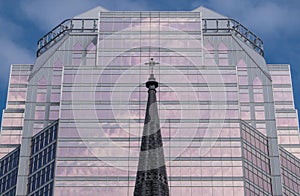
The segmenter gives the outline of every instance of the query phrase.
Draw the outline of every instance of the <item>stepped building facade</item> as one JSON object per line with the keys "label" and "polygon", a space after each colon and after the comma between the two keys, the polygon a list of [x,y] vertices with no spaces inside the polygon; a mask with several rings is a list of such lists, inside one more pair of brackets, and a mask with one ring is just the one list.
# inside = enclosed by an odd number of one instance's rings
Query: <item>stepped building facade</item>
{"label": "stepped building facade", "polygon": [[7,104],[3,114],[0,141],[0,195],[154,195],[224,195],[229,196],[252,195],[300,195],[300,149],[298,115],[294,105],[290,67],[286,64],[268,64],[265,60],[262,40],[239,22],[203,7],[190,11],[125,11],[110,11],[97,7],[70,19],[64,21],[39,40],[36,61],[33,65],[18,64],[11,67]]}

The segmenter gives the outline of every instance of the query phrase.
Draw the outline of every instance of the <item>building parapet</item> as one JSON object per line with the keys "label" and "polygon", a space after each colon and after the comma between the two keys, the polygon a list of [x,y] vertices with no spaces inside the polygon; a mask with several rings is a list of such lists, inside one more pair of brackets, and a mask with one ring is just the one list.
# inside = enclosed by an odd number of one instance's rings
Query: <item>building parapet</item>
{"label": "building parapet", "polygon": [[[233,19],[225,18],[218,19],[202,19],[202,24],[203,34],[220,33],[230,33],[242,39],[245,43],[251,47],[258,53],[264,57],[263,41],[256,35],[240,23]],[[65,20],[41,38],[38,42],[37,57],[44,53],[44,52],[58,41],[67,34],[71,32],[84,33],[96,33],[98,30],[98,19],[92,18],[87,18],[81,19],[76,18],[70,19]]]}

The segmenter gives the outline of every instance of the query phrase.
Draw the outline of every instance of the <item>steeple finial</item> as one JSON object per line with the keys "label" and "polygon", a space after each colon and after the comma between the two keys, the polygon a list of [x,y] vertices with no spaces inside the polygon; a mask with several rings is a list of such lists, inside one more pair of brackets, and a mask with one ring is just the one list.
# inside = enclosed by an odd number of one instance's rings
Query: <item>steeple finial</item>
{"label": "steeple finial", "polygon": [[149,62],[145,63],[145,65],[149,65],[150,73],[152,76],[154,74],[153,71],[155,65],[158,64],[159,64],[159,62],[155,62],[153,58],[151,58]]}
{"label": "steeple finial", "polygon": [[146,83],[146,87],[150,89],[148,90],[154,89],[158,87],[158,83],[155,78],[154,76],[153,69],[154,71],[154,66],[158,64],[159,64],[159,62],[155,62],[153,58],[151,58],[149,62],[145,63],[145,65],[149,65],[150,72],[150,76],[147,82]]}

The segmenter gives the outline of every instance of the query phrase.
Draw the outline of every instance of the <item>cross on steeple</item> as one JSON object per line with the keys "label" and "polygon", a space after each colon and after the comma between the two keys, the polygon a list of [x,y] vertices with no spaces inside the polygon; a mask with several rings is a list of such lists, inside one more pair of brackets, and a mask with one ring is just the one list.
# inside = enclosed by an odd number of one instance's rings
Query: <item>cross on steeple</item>
{"label": "cross on steeple", "polygon": [[158,64],[159,64],[159,62],[155,62],[152,57],[149,62],[145,63],[145,65],[149,65],[150,70],[150,74],[153,75],[153,70],[155,65]]}

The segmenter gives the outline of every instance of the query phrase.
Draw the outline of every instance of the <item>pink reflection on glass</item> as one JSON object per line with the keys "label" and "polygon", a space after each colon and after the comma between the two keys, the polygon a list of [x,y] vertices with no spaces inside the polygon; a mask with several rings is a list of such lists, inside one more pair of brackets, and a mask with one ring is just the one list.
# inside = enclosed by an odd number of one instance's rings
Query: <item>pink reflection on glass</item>
{"label": "pink reflection on glass", "polygon": [[299,139],[299,135],[292,135],[294,136],[290,136],[290,144],[299,144],[300,143]]}
{"label": "pink reflection on glass", "polygon": [[55,120],[59,118],[59,111],[50,111],[49,118],[51,120]]}
{"label": "pink reflection on glass", "polygon": [[102,22],[100,26],[101,31],[112,31],[113,29],[113,24],[111,23],[106,22]]}
{"label": "pink reflection on glass", "polygon": [[248,85],[248,77],[246,76],[240,76],[238,77],[239,79],[239,84],[242,85]]}
{"label": "pink reflection on glass", "polygon": [[250,101],[249,96],[249,94],[240,94],[240,101],[243,102],[249,102]]}
{"label": "pink reflection on glass", "polygon": [[87,48],[88,52],[95,50],[96,50],[96,47],[94,43],[93,42],[89,44]]}
{"label": "pink reflection on glass", "polygon": [[[101,119],[110,119],[112,118],[114,113],[113,112],[112,110],[97,110],[95,111],[96,113],[98,118]],[[124,116],[122,117],[127,118],[127,115],[126,117]],[[122,118],[121,115],[120,118]]]}
{"label": "pink reflection on glass", "polygon": [[230,129],[223,128],[220,133],[220,135],[222,138],[226,138],[231,137],[231,134],[232,130]]}
{"label": "pink reflection on glass", "polygon": [[[73,111],[71,110],[62,110],[61,113],[61,118],[64,119],[73,119],[74,118],[73,113]],[[75,116],[78,118],[80,117]],[[84,114],[83,116],[85,116]]]}
{"label": "pink reflection on glass", "polygon": [[225,83],[236,83],[236,76],[234,75],[222,75],[222,78]]}
{"label": "pink reflection on glass", "polygon": [[36,100],[38,102],[46,102],[46,93],[37,93]]}
{"label": "pink reflection on glass", "polygon": [[81,44],[78,41],[73,47],[72,62],[73,65],[80,65],[82,60],[82,52],[83,48]]}
{"label": "pink reflection on glass", "polygon": [[60,85],[61,83],[61,75],[54,75],[52,79],[52,85]]}
{"label": "pink reflection on glass", "polygon": [[88,45],[87,49],[86,60],[86,64],[89,65],[93,65],[95,64],[96,56],[96,51],[95,53],[96,48],[95,44],[92,42]]}
{"label": "pink reflection on glass", "polygon": [[28,76],[18,75],[12,75],[10,78],[10,84],[27,84]]}
{"label": "pink reflection on glass", "polygon": [[224,193],[223,195],[230,196],[234,196],[234,191],[233,187],[223,187]]}
{"label": "pink reflection on glass", "polygon": [[47,79],[43,76],[38,80],[37,84],[43,86],[48,85],[48,83]]}
{"label": "pink reflection on glass", "polygon": [[[109,91],[101,91],[103,92],[96,91],[95,94],[95,98],[96,96],[97,100],[110,100],[111,98],[111,92]],[[120,93],[117,93],[113,95],[115,95],[115,96],[119,94]],[[121,92],[120,94],[122,94]]]}
{"label": "pink reflection on glass", "polygon": [[1,135],[0,140],[0,144],[20,144],[20,142],[21,136],[5,135]]}
{"label": "pink reflection on glass", "polygon": [[18,84],[19,82],[19,76],[17,75],[11,75],[10,80],[10,84]]}
{"label": "pink reflection on glass", "polygon": [[[59,133],[58,131],[59,137],[69,137],[78,138],[80,137],[80,133],[78,132],[76,128],[72,128],[71,126],[71,128],[67,127],[61,127]],[[86,133],[85,136],[87,136],[90,134]],[[90,130],[90,132],[94,132],[94,130]],[[88,132],[87,130],[86,132]],[[90,135],[92,135],[91,133]]]}
{"label": "pink reflection on glass", "polygon": [[255,77],[253,81],[254,88],[261,88],[262,84],[262,82],[260,78],[259,77]]}
{"label": "pink reflection on glass", "polygon": [[26,92],[9,92],[8,99],[10,101],[24,101],[26,98]]}
{"label": "pink reflection on glass", "polygon": [[274,100],[277,101],[292,101],[292,97],[293,97],[291,92],[281,91],[277,92],[274,92]]}
{"label": "pink reflection on glass", "polygon": [[241,69],[246,69],[247,66],[244,60],[242,59],[240,59],[238,63],[238,68]]}
{"label": "pink reflection on glass", "polygon": [[277,126],[296,126],[298,125],[297,118],[291,118],[285,117],[287,118],[277,118],[276,121]]}
{"label": "pink reflection on glass", "polygon": [[213,51],[214,49],[213,45],[209,42],[205,45],[205,49],[207,50],[209,50]]}
{"label": "pink reflection on glass", "polygon": [[237,92],[226,92],[228,102],[229,101],[234,101],[238,99],[238,97]]}
{"label": "pink reflection on glass", "polygon": [[259,93],[260,94],[254,94],[254,101],[257,102],[264,102],[264,99],[263,94]]}
{"label": "pink reflection on glass", "polygon": [[[2,126],[23,126],[23,118],[13,118],[3,117]],[[3,134],[3,131],[2,132]]]}
{"label": "pink reflection on glass", "polygon": [[113,31],[120,31],[127,28],[131,25],[131,23],[121,22],[115,22],[113,23],[114,27],[113,25]]}
{"label": "pink reflection on glass", "polygon": [[226,113],[226,118],[228,118],[237,119],[238,117],[238,110],[227,110]]}
{"label": "pink reflection on glass", "polygon": [[64,75],[64,83],[73,83],[75,77],[76,76],[72,75],[67,74],[69,75]]}
{"label": "pink reflection on glass", "polygon": [[60,100],[60,94],[58,93],[51,93],[50,100],[52,102],[59,102]]}
{"label": "pink reflection on glass", "polygon": [[[61,150],[65,150],[61,152],[66,152],[68,153],[59,154],[66,157],[86,157],[93,156],[88,147],[66,147],[65,149],[61,148]],[[72,168],[69,168],[69,170],[67,170],[67,174],[71,175],[75,175],[76,170],[75,172]]]}
{"label": "pink reflection on glass", "polygon": [[222,173],[224,177],[228,177],[233,176],[233,167],[222,167]]}
{"label": "pink reflection on glass", "polygon": [[35,120],[44,120],[45,116],[45,111],[36,111],[35,114]]}
{"label": "pink reflection on glass", "polygon": [[[125,130],[121,128],[117,128],[107,127],[108,128],[103,128],[104,134],[105,132],[105,137],[110,138],[128,137],[129,135],[127,131],[128,130]],[[125,143],[123,144],[127,146],[126,147],[128,146],[128,142],[126,145]],[[133,145],[135,144],[131,142],[131,145]],[[130,132],[133,132],[131,129]]]}
{"label": "pink reflection on glass", "polygon": [[89,65],[95,65],[96,61],[95,62],[95,58],[87,58],[86,60],[86,64]]}
{"label": "pink reflection on glass", "polygon": [[256,119],[259,120],[264,120],[265,118],[265,112],[263,111],[256,111],[255,114]]}
{"label": "pink reflection on glass", "polygon": [[228,56],[228,49],[226,45],[222,42],[221,42],[218,49],[219,51],[219,65],[224,66],[225,66],[229,65]]}
{"label": "pink reflection on glass", "polygon": [[62,95],[62,100],[64,101],[68,101],[72,100],[72,93],[70,92],[63,92]]}
{"label": "pink reflection on glass", "polygon": [[232,151],[232,155],[235,157],[241,157],[242,156],[241,152],[241,148],[232,148],[231,151]]}
{"label": "pink reflection on glass", "polygon": [[224,66],[230,65],[229,64],[229,63],[228,59],[219,59],[219,65]]}
{"label": "pink reflection on glass", "polygon": [[251,115],[250,111],[241,111],[241,117],[243,120],[247,120],[251,119]]}
{"label": "pink reflection on glass", "polygon": [[63,64],[61,60],[59,59],[57,60],[56,60],[53,66],[56,70],[59,69],[57,70],[61,69]]}
{"label": "pink reflection on glass", "polygon": [[213,195],[222,195],[223,193],[223,189],[222,188],[224,187],[213,187]]}
{"label": "pink reflection on glass", "polygon": [[73,46],[73,50],[74,50],[78,51],[83,49],[82,45],[78,42]]}
{"label": "pink reflection on glass", "polygon": [[234,196],[237,196],[245,194],[244,193],[244,188],[242,187],[233,187],[234,191]]}
{"label": "pink reflection on glass", "polygon": [[286,76],[277,76],[275,75],[270,77],[272,77],[272,83],[275,84],[291,84],[291,79],[290,75]]}

